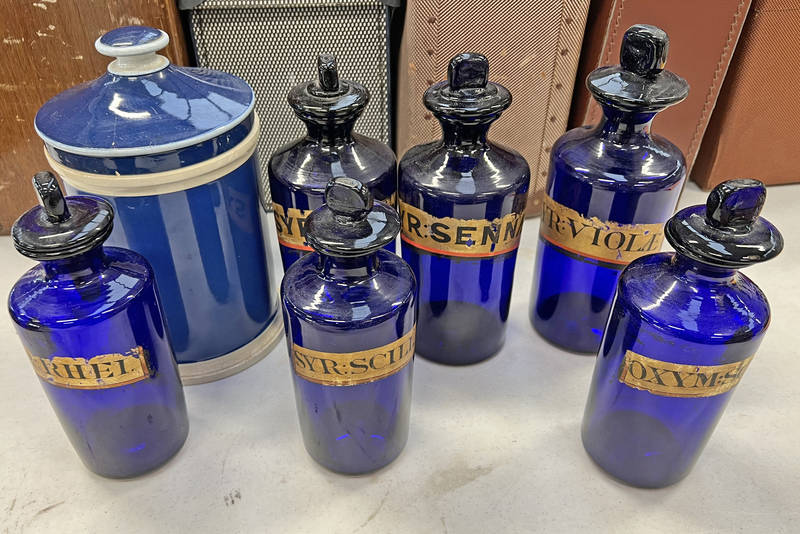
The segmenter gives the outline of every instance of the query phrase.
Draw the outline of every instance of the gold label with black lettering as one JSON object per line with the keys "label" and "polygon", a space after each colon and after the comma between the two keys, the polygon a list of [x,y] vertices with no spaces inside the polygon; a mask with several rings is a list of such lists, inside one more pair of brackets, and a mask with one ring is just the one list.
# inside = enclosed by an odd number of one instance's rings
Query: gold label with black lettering
{"label": "gold label with black lettering", "polygon": [[306,219],[312,210],[303,210],[295,208],[286,208],[274,201],[273,206],[279,243],[284,246],[300,250],[309,251],[313,250],[306,244],[305,237],[305,227]]}
{"label": "gold label with black lettering", "polygon": [[150,371],[147,360],[147,352],[139,345],[129,350],[125,354],[117,353],[98,355],[87,359],[57,356],[52,358],[44,358],[28,354],[37,375],[45,381],[55,386],[74,389],[100,389],[118,387],[134,383],[149,377]]}
{"label": "gold label with black lettering", "polygon": [[447,256],[468,257],[489,257],[507,253],[517,249],[520,240],[524,217],[523,213],[511,213],[495,220],[477,219],[460,219],[449,217],[436,217],[400,200],[399,205],[401,220],[401,239],[417,248],[430,252]]}
{"label": "gold label with black lettering", "polygon": [[635,259],[642,256],[660,251],[664,236],[664,223],[646,224],[620,224],[610,221],[602,221],[596,217],[588,218],[545,195],[540,230],[541,237],[559,248],[576,255],[618,265],[626,265]]}
{"label": "gold label with black lettering", "polygon": [[[273,206],[279,243],[284,246],[305,251],[312,251],[313,249],[307,245],[305,238],[306,228],[306,218],[313,210],[303,210],[291,207],[287,209],[280,204],[273,201]],[[396,198],[396,194],[394,194],[385,202],[395,208]]]}
{"label": "gold label with black lettering", "polygon": [[320,384],[334,386],[351,386],[376,381],[398,372],[410,362],[414,354],[416,325],[411,331],[395,342],[377,348],[349,353],[335,353],[312,350],[293,344],[292,349],[292,358],[295,372],[304,379]]}
{"label": "gold label with black lettering", "polygon": [[647,391],[655,395],[671,397],[709,397],[725,393],[737,385],[754,356],[734,363],[712,366],[700,366],[659,361],[627,350],[619,376],[619,381],[633,388]]}

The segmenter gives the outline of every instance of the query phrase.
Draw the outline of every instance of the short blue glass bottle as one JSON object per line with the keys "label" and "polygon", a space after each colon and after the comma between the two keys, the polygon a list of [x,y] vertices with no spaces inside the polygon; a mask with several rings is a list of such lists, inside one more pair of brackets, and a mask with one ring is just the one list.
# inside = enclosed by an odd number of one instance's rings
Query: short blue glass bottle
{"label": "short blue glass bottle", "polygon": [[178,369],[165,326],[152,269],[141,255],[126,249],[101,246],[112,230],[113,212],[110,204],[99,198],[80,196],[64,198],[53,174],[44,171],[33,178],[41,204],[18,218],[11,231],[18,252],[42,263],[28,271],[12,288],[7,306],[24,347],[65,432],[82,461],[91,470],[105,477],[124,478],[136,476],[158,467],[179,451],[188,436],[188,417]]}
{"label": "short blue glass bottle", "polygon": [[[318,79],[299,84],[289,92],[288,101],[295,113],[307,126],[307,135],[280,148],[271,156],[268,167],[271,194],[280,250],[284,269],[312,250],[305,239],[307,215],[323,204],[325,187],[333,177],[344,176],[359,180],[369,188],[375,199],[395,205],[397,185],[396,158],[391,148],[377,140],[353,132],[354,126],[369,101],[369,93],[365,87],[353,81],[340,80],[335,56],[321,53],[318,57]],[[388,251],[395,252],[395,244],[393,240],[385,246]]]}
{"label": "short blue glass bottle", "polygon": [[369,189],[357,180],[337,177],[326,188],[324,205],[310,214],[307,220],[307,241],[316,251],[298,260],[286,271],[281,289],[285,325],[300,425],[306,449],[317,462],[335,472],[354,475],[374,471],[393,461],[403,449],[408,437],[417,310],[416,283],[412,270],[400,257],[381,248],[397,237],[399,221],[394,208],[380,202],[374,203]]}
{"label": "short blue glass bottle", "polygon": [[450,365],[472,364],[488,358],[498,352],[504,344],[518,244],[521,233],[530,175],[529,168],[521,154],[486,140],[489,127],[511,103],[511,95],[503,86],[488,81],[488,60],[480,54],[465,53],[454,57],[448,66],[448,80],[432,85],[424,94],[424,102],[441,123],[443,138],[434,142],[413,147],[402,158],[399,167],[399,203],[402,227],[402,255],[415,272],[420,288],[420,324],[417,339],[417,353],[427,359]]}
{"label": "short blue glass bottle", "polygon": [[666,238],[677,252],[653,254],[635,260],[622,273],[601,348],[597,360],[582,427],[583,446],[599,466],[618,479],[635,486],[655,488],[670,485],[685,477],[697,460],[738,384],[762,341],[770,321],[769,303],[759,288],[736,269],[776,257],[784,247],[780,233],[759,214],[767,193],[762,183],[755,180],[731,180],[714,188],[705,206],[693,206],[680,211],[666,224]]}
{"label": "short blue glass bottle", "polygon": [[680,150],[666,139],[650,133],[650,125],[656,113],[684,99],[688,93],[688,84],[680,77],[664,69],[669,43],[666,33],[654,26],[636,25],[625,32],[620,53],[621,65],[598,68],[587,77],[587,88],[603,107],[604,118],[599,125],[570,130],[557,140],[552,149],[535,264],[530,313],[532,325],[547,340],[569,351],[596,353],[600,343],[618,278],[624,266],[637,257],[659,251],[663,240],[663,225],[674,212],[686,173],[685,160]]}

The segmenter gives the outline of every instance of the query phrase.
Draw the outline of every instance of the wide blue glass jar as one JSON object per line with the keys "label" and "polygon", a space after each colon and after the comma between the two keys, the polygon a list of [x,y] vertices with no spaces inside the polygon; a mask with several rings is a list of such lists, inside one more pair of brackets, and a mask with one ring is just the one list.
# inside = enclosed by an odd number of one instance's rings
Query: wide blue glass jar
{"label": "wide blue glass jar", "polygon": [[13,242],[21,254],[42,262],[23,275],[9,293],[8,308],[29,359],[71,443],[86,466],[99,475],[118,478],[135,476],[156,468],[173,456],[182,446],[188,434],[188,420],[181,381],[164,323],[153,271],[143,256],[129,250],[102,246],[112,229],[113,209],[103,200],[90,197],[63,197],[54,175],[43,171],[33,179],[42,204],[19,217],[12,230]]}
{"label": "wide blue glass jar", "polygon": [[650,133],[650,125],[657,112],[684,99],[688,93],[688,84],[675,74],[664,70],[669,42],[665,32],[652,26],[635,25],[624,34],[620,56],[621,65],[595,69],[587,79],[587,87],[603,107],[604,118],[598,126],[573,129],[557,140],[552,149],[536,256],[530,313],[531,323],[545,339],[570,351],[593,353],[598,349],[618,278],[624,266],[637,257],[659,251],[663,240],[663,225],[674,212],[686,173],[684,157],[678,148],[664,138]]}
{"label": "wide blue glass jar", "polygon": [[768,222],[758,216],[767,193],[762,183],[754,180],[733,180],[716,186],[705,205],[683,209],[666,224],[666,238],[678,253],[658,253],[637,259],[623,270],[596,365],[582,426],[583,444],[590,455],[602,468],[625,483],[643,487],[660,487],[672,484],[686,476],[698,458],[765,335],[771,317],[768,302],[758,287],[736,269],[777,256],[784,244],[779,232]]}
{"label": "wide blue glass jar", "polygon": [[268,253],[261,227],[256,146],[260,122],[253,110],[254,94],[247,82],[228,74],[206,69],[177,67],[156,52],[168,44],[168,36],[163,31],[138,25],[111,30],[96,41],[97,51],[116,58],[102,77],[62,92],[43,105],[35,118],[35,128],[44,141],[48,162],[63,180],[69,192],[102,196],[112,204],[118,216],[108,244],[129,248],[144,255],[153,266],[160,288],[167,323],[185,383],[196,383],[226,376],[257,362],[280,337],[275,288],[270,285]]}
{"label": "wide blue glass jar", "polygon": [[488,62],[483,55],[466,53],[454,57],[449,64],[448,81],[435,84],[425,92],[424,102],[442,124],[443,136],[440,140],[411,148],[402,158],[399,167],[399,203],[402,227],[402,255],[415,272],[420,288],[420,323],[417,340],[417,352],[426,359],[456,365],[476,363],[493,355],[503,346],[509,310],[514,271],[529,183],[529,168],[521,154],[486,140],[489,127],[511,103],[511,94],[499,84],[488,82]]}
{"label": "wide blue glass jar", "polygon": [[[369,188],[375,199],[395,206],[397,185],[396,158],[391,148],[381,142],[353,132],[354,126],[369,101],[369,93],[365,87],[356,82],[340,79],[335,57],[329,54],[320,54],[317,61],[319,79],[299,84],[289,92],[288,101],[295,113],[307,126],[307,135],[280,148],[273,153],[268,164],[271,195],[278,239],[284,269],[312,250],[305,238],[306,218],[310,212],[324,204],[324,189],[332,178],[344,176],[358,180]],[[395,242],[386,244],[387,251],[395,252]]]}
{"label": "wide blue glass jar", "polygon": [[417,288],[413,272],[400,257],[381,248],[396,238],[400,226],[394,208],[380,202],[374,203],[367,187],[353,178],[335,178],[326,189],[324,206],[311,213],[308,218],[306,238],[315,251],[299,259],[286,271],[281,289],[285,325],[299,420],[305,446],[311,456],[324,467],[344,474],[361,474],[384,467],[398,456],[406,443],[409,427],[414,349],[417,313]]}

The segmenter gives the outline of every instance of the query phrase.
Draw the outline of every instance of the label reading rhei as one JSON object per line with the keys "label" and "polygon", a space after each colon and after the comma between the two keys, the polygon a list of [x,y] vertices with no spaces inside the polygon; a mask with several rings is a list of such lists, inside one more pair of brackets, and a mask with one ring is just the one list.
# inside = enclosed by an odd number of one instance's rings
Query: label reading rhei
{"label": "label reading rhei", "polygon": [[460,219],[449,217],[436,217],[400,200],[399,205],[401,220],[401,238],[406,242],[420,249],[447,256],[468,257],[489,257],[511,252],[519,246],[524,217],[523,213],[511,213],[495,220],[477,219]]}
{"label": "label reading rhei", "polygon": [[708,397],[725,393],[737,385],[754,356],[734,363],[712,366],[700,366],[659,361],[627,350],[619,376],[619,381],[633,388],[647,391],[655,395],[671,397]]}
{"label": "label reading rhei", "polygon": [[46,358],[28,355],[38,376],[45,381],[55,386],[74,389],[102,389],[122,386],[134,383],[149,377],[150,373],[145,350],[140,345],[122,354],[118,353],[99,355],[87,359],[56,356],[52,358]]}
{"label": "label reading rhei", "polygon": [[416,326],[408,333],[393,343],[372,349],[349,353],[334,353],[310,350],[293,343],[292,350],[293,365],[297,374],[307,380],[320,384],[334,386],[351,386],[376,381],[398,372],[410,362],[414,354]]}
{"label": "label reading rhei", "polygon": [[625,265],[639,257],[660,251],[664,236],[664,223],[646,224],[620,224],[610,221],[602,221],[596,217],[590,218],[583,217],[577,212],[545,196],[540,230],[541,237],[557,247],[580,256],[614,264]]}

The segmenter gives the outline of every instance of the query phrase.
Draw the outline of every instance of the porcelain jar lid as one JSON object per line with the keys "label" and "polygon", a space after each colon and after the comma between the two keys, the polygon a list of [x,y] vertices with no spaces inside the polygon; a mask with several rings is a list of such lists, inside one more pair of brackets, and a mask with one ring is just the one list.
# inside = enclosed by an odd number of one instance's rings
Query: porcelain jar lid
{"label": "porcelain jar lid", "polygon": [[[255,98],[252,88],[241,78],[215,70],[173,66],[167,58],[158,54],[169,42],[169,36],[162,30],[143,26],[128,26],[115,29],[97,39],[95,46],[99,53],[115,58],[108,66],[107,72],[97,79],[66,90],[46,102],[37,113],[34,124],[38,134],[44,141],[50,154],[60,163],[89,172],[120,172],[111,165],[109,169],[97,169],[87,159],[124,158],[176,152],[180,155],[166,165],[177,168],[212,157],[239,143],[252,127]],[[143,162],[134,170],[122,169],[121,174],[166,170],[160,162]]]}

